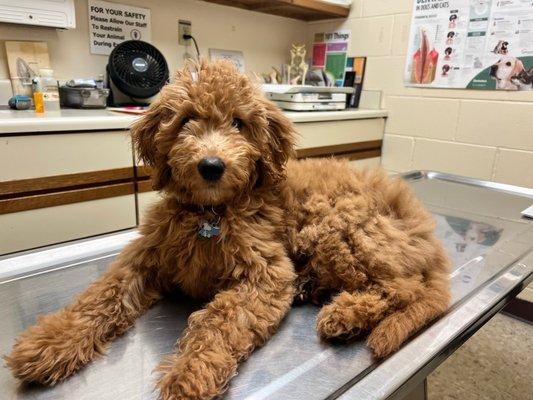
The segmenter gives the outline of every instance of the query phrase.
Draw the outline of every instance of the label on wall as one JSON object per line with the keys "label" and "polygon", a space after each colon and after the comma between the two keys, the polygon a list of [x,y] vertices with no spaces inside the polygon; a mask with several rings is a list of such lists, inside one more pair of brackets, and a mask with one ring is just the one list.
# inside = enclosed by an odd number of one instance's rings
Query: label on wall
{"label": "label on wall", "polygon": [[533,74],[533,2],[521,0],[414,0],[414,4],[404,81],[406,86],[452,88],[514,90],[532,90]]}
{"label": "label on wall", "polygon": [[109,55],[115,46],[124,41],[131,40],[141,40],[149,43],[151,39],[151,30],[150,9],[137,7],[97,0],[89,0],[88,5],[89,38],[90,42],[90,52],[94,54]]}

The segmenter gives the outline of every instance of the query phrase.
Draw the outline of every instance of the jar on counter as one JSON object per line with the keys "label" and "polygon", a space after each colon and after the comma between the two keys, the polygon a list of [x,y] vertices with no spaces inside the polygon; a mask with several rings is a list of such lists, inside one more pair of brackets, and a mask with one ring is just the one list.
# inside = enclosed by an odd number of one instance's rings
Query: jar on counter
{"label": "jar on counter", "polygon": [[60,111],[60,100],[59,96],[58,83],[56,79],[54,78],[52,69],[40,69],[39,72],[40,77],[38,77],[39,85],[43,94],[44,107],[45,111]]}

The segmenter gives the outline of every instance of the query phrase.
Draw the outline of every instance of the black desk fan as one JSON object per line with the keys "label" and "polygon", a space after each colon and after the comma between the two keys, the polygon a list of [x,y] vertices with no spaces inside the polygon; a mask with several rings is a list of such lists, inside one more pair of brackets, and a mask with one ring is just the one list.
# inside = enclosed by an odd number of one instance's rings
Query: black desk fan
{"label": "black desk fan", "polygon": [[108,101],[108,106],[145,106],[149,105],[152,99],[161,89],[167,83],[169,76],[169,71],[167,63],[164,57],[159,50],[150,44],[139,40],[130,40],[121,43],[114,48],[109,57],[107,68],[107,72],[108,86],[110,90]]}

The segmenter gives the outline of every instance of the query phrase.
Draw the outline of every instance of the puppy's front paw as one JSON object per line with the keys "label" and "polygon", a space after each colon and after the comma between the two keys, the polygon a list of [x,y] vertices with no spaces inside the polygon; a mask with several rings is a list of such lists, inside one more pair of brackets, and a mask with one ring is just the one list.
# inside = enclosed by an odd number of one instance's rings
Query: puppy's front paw
{"label": "puppy's front paw", "polygon": [[390,318],[383,321],[375,328],[370,333],[367,340],[367,344],[371,349],[376,358],[380,359],[388,356],[399,349],[402,343],[407,338],[407,334],[392,323]]}
{"label": "puppy's front paw", "polygon": [[214,352],[206,352],[202,354],[176,355],[168,357],[156,370],[161,374],[157,384],[159,391],[159,398],[162,400],[208,400],[214,398],[223,392],[226,388],[230,379],[236,374],[236,362]]}
{"label": "puppy's front paw", "polygon": [[80,338],[69,335],[69,327],[52,324],[49,317],[41,319],[40,324],[32,327],[20,335],[15,344],[10,355],[4,357],[7,365],[12,371],[14,376],[24,381],[31,382],[36,382],[46,385],[53,385],[70,376],[95,356],[95,346],[89,343],[92,339],[87,337]]}
{"label": "puppy's front paw", "polygon": [[317,331],[322,338],[329,339],[335,338],[348,339],[356,336],[360,334],[363,327],[360,321],[354,317],[353,312],[344,308],[340,307],[337,304],[333,303],[322,307],[317,317]]}

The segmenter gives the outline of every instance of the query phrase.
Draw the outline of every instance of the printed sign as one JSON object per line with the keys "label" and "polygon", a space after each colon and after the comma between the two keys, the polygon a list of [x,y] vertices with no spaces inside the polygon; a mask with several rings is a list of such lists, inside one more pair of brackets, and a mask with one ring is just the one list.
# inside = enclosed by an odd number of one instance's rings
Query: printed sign
{"label": "printed sign", "polygon": [[245,72],[245,65],[243,53],[241,51],[237,51],[218,49],[209,49],[209,56],[212,61],[217,60],[227,60],[231,61],[240,72],[243,73]]}
{"label": "printed sign", "polygon": [[139,40],[150,42],[151,38],[151,32],[150,9],[137,7],[97,0],[89,0],[88,5],[89,15],[88,19],[89,25],[89,30],[90,50],[92,54],[109,55],[115,46],[124,41],[129,40]]}
{"label": "printed sign", "polygon": [[314,38],[312,64],[313,68],[322,68],[329,74],[336,86],[343,86],[347,57],[348,44],[350,36],[350,31],[346,30],[323,33],[316,33]]}
{"label": "printed sign", "polygon": [[404,80],[406,86],[452,88],[512,90],[533,90],[533,1],[515,0],[414,0],[414,6]]}

